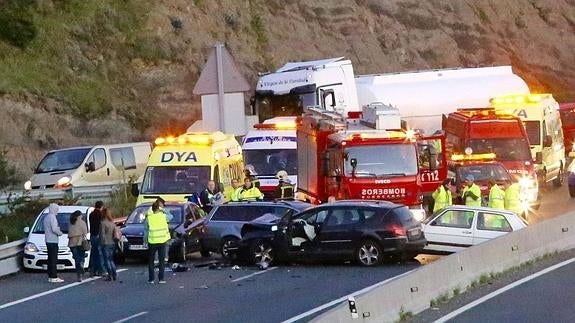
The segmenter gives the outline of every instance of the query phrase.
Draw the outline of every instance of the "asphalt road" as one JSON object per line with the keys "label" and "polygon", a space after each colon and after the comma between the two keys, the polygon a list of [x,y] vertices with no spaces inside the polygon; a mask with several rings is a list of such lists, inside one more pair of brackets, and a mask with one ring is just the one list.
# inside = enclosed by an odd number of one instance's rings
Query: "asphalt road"
{"label": "asphalt road", "polygon": [[[225,266],[218,270],[193,266],[204,261],[195,253],[187,263],[191,268],[189,272],[176,273],[168,272],[166,285],[147,285],[147,270],[144,264],[131,264],[121,267],[124,271],[119,274],[120,282],[106,282],[101,279],[87,281],[80,284],[73,283],[75,274],[68,272],[61,274],[67,281],[60,285],[49,284],[45,273],[22,273],[0,280],[0,322],[114,322],[132,317],[131,321],[148,322],[192,321],[197,322],[277,322],[286,320],[339,298],[418,267],[420,263],[402,264],[387,264],[374,268],[364,268],[349,264],[283,266],[262,271],[252,267],[242,267],[239,271]],[[543,197],[541,209],[530,216],[530,222],[537,222],[564,212],[575,207],[575,199],[569,199],[566,187],[557,189],[550,186]],[[421,255],[417,258],[423,263],[434,260],[430,256]]]}

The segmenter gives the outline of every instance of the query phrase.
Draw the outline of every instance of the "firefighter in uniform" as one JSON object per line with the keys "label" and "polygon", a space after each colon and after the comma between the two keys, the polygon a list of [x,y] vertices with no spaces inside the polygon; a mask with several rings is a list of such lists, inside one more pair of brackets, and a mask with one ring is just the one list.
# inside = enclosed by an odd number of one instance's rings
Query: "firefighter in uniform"
{"label": "firefighter in uniform", "polygon": [[278,198],[282,200],[289,199],[294,199],[294,185],[292,185],[289,181],[287,172],[284,170],[282,170],[277,173],[276,177],[277,177],[279,181],[275,194]]}
{"label": "firefighter in uniform", "polygon": [[523,215],[523,209],[521,205],[520,194],[520,184],[516,182],[512,183],[508,182],[506,184],[504,202],[504,208],[513,212],[519,215]]}
{"label": "firefighter in uniform", "polygon": [[477,207],[481,206],[481,191],[479,187],[474,183],[474,176],[470,174],[465,177],[465,188],[463,189],[462,196],[463,201],[466,206],[472,206]]}
{"label": "firefighter in uniform", "polygon": [[260,190],[256,187],[252,185],[252,180],[247,176],[244,180],[244,185],[237,189],[233,197],[237,199],[234,201],[250,201],[263,200],[263,195]]}
{"label": "firefighter in uniform", "polygon": [[434,204],[433,211],[434,213],[439,210],[449,205],[452,205],[452,196],[450,188],[451,183],[451,179],[445,179],[439,187],[432,193],[432,197],[434,200]]}
{"label": "firefighter in uniform", "polygon": [[168,220],[165,213],[161,210],[158,202],[154,202],[152,206],[152,212],[147,215],[146,222],[146,239],[148,246],[148,265],[149,277],[148,282],[152,284],[154,283],[154,260],[156,252],[158,253],[159,265],[158,279],[160,283],[165,283],[164,276],[166,249],[166,242],[171,239],[168,224]]}
{"label": "firefighter in uniform", "polygon": [[491,180],[488,182],[489,192],[489,196],[488,207],[502,210],[506,208],[504,203],[505,197],[505,192],[499,187],[495,181]]}

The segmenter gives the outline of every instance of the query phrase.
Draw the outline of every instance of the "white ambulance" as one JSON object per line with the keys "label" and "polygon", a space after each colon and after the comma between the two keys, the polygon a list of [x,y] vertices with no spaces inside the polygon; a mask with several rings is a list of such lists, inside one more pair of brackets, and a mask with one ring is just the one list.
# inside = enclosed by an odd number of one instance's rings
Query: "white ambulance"
{"label": "white ambulance", "polygon": [[296,127],[296,117],[277,117],[266,120],[262,123],[254,125],[255,129],[248,132],[243,140],[242,147],[245,167],[251,171],[260,181],[260,189],[264,195],[265,199],[273,199],[279,197],[275,195],[275,190],[278,184],[278,180],[277,175],[279,171],[286,171],[291,184],[297,185],[297,150]]}

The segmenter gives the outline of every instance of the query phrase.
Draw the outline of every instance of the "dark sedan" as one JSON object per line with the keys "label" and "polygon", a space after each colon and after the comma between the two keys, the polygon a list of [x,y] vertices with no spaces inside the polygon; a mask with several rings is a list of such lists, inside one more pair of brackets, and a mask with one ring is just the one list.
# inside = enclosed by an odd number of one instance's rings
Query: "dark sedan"
{"label": "dark sedan", "polygon": [[[168,215],[170,233],[172,238],[168,244],[169,246],[168,253],[170,261],[175,261],[180,262],[185,260],[188,253],[200,251],[199,236],[205,215],[202,209],[195,204],[191,203],[181,203],[169,202],[165,204],[164,212]],[[135,208],[121,228],[122,236],[120,243],[120,248],[122,251],[120,258],[138,257],[145,257],[147,254],[147,246],[144,242],[144,235],[146,214],[151,207],[151,203],[143,203]],[[203,257],[209,255],[209,253],[202,252]]]}
{"label": "dark sedan", "polygon": [[338,202],[321,205],[293,215],[288,214],[275,223],[247,223],[242,228],[242,239],[239,243],[238,256],[257,264],[265,263],[269,264],[276,261],[308,260],[313,259],[331,259],[354,260],[362,266],[371,266],[380,264],[384,257],[400,257],[404,259],[415,257],[424,248],[426,241],[419,222],[415,220],[407,207],[384,201],[338,201]]}

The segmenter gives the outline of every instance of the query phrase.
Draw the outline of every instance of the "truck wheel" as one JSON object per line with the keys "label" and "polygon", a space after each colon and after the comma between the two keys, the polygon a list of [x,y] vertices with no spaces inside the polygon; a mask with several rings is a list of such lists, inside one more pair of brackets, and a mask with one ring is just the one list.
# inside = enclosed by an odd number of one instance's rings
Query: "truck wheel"
{"label": "truck wheel", "polygon": [[378,243],[372,240],[363,240],[359,245],[359,246],[356,250],[356,259],[359,264],[363,266],[375,266],[381,263],[383,258],[383,250]]}
{"label": "truck wheel", "polygon": [[561,165],[559,171],[558,175],[557,176],[554,180],[553,183],[555,187],[559,187],[563,184],[564,180],[563,165]]}
{"label": "truck wheel", "polygon": [[575,186],[569,186],[569,194],[571,198],[575,198]]}

